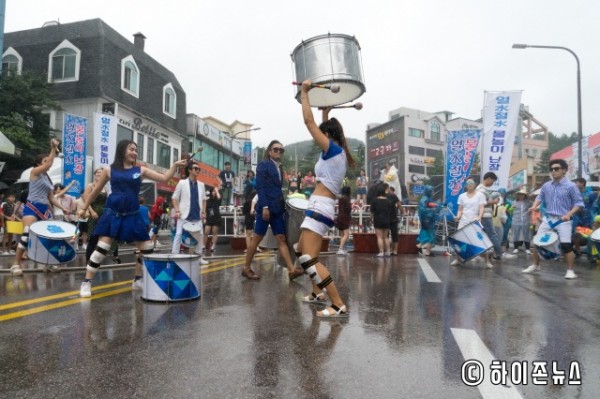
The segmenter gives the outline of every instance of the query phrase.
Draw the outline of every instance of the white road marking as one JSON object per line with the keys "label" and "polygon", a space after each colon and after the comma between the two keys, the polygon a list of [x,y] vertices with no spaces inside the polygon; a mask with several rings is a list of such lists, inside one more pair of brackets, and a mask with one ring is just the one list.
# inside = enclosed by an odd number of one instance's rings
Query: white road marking
{"label": "white road marking", "polygon": [[428,282],[435,283],[441,283],[441,281],[437,275],[426,260],[419,258],[418,261],[421,268]]}
{"label": "white road marking", "polygon": [[480,393],[484,399],[517,398],[523,398],[514,386],[502,385],[495,385],[490,382],[490,366],[495,358],[485,344],[474,330],[467,329],[451,328],[452,332],[465,361],[472,360],[477,360],[484,366],[484,379],[478,387]]}

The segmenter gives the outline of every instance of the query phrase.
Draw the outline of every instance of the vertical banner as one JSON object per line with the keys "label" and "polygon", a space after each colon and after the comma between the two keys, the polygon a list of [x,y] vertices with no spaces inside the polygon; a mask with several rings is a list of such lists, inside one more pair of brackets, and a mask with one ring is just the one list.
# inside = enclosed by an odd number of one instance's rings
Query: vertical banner
{"label": "vertical banner", "polygon": [[244,142],[243,150],[243,154],[244,164],[246,165],[251,164],[252,158],[252,142],[248,140]]}
{"label": "vertical banner", "polygon": [[114,156],[116,148],[117,130],[117,118],[113,115],[98,113],[94,113],[94,168],[109,166],[114,160]]}
{"label": "vertical banner", "polygon": [[447,131],[446,155],[445,178],[445,201],[449,209],[453,214],[457,214],[458,208],[457,201],[459,196],[463,191],[466,179],[470,176],[471,171],[476,155],[482,130],[475,130]]}
{"label": "vertical banner", "polygon": [[[589,136],[582,137],[582,169],[581,176],[587,180],[590,181],[589,145]],[[579,165],[578,142],[572,143],[572,150],[573,154],[571,158],[572,162],[570,162],[569,169],[567,173],[571,179],[577,178],[578,174]]]}
{"label": "vertical banner", "polygon": [[499,177],[492,187],[495,191],[499,188],[506,188],[508,184],[512,154],[518,127],[521,91],[513,91],[511,92],[485,92],[483,120],[482,155],[481,161],[482,165],[481,173],[493,172]]}
{"label": "vertical banner", "polygon": [[87,119],[82,117],[69,114],[65,114],[63,126],[63,151],[64,155],[63,166],[63,183],[65,187],[73,181],[74,182],[67,192],[71,196],[78,198],[81,192],[85,187],[86,148],[87,126]]}

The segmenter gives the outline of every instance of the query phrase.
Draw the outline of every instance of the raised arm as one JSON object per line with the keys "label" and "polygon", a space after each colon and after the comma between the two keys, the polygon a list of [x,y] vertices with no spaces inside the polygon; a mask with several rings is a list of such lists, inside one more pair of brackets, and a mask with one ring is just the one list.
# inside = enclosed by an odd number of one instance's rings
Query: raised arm
{"label": "raised arm", "polygon": [[302,85],[301,92],[301,96],[302,112],[305,124],[311,135],[317,144],[323,151],[327,151],[329,147],[329,139],[325,135],[319,128],[315,121],[309,101],[308,97],[308,93],[311,89],[311,80],[305,80]]}
{"label": "raised arm", "polygon": [[162,182],[166,182],[173,177],[178,167],[185,166],[188,160],[180,160],[173,163],[168,171],[163,174],[150,169],[145,167],[141,168],[142,172],[142,176],[155,181]]}
{"label": "raised arm", "polygon": [[53,138],[51,140],[50,151],[47,157],[46,156],[41,164],[32,169],[30,179],[35,180],[41,175],[48,172],[52,165],[57,151],[58,146],[60,142],[57,139]]}

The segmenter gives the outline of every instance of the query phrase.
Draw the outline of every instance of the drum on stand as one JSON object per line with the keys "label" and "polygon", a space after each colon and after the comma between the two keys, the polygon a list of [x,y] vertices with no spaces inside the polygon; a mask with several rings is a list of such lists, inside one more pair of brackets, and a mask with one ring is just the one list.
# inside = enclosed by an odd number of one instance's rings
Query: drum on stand
{"label": "drum on stand", "polygon": [[182,234],[181,243],[184,247],[191,248],[195,248],[201,238],[202,230],[202,224],[199,222],[185,222],[182,227]]}
{"label": "drum on stand", "polygon": [[150,301],[158,301],[163,302],[188,300],[200,298],[201,292],[200,255],[170,254],[149,254],[143,256],[143,276],[142,299]]}
{"label": "drum on stand", "polygon": [[558,259],[561,255],[560,245],[559,240],[557,233],[553,232],[537,233],[533,239],[533,245],[537,248],[539,255],[548,260],[554,259]]}
{"label": "drum on stand", "polygon": [[[309,99],[311,106],[316,107],[334,106],[350,102],[361,96],[365,91],[359,43],[355,37],[343,34],[329,34],[317,36],[303,42],[294,49],[291,55],[295,73],[295,80],[301,82],[308,79],[317,84],[337,84],[340,88],[338,94],[326,89],[314,89],[309,91]],[[300,103],[300,87],[298,87],[295,97]]]}
{"label": "drum on stand", "polygon": [[473,221],[455,232],[452,236],[448,237],[449,244],[464,263],[471,259],[484,253],[493,247],[492,242],[486,234],[478,221]]}
{"label": "drum on stand", "polygon": [[28,257],[35,262],[47,265],[56,265],[70,262],[76,258],[77,254],[74,248],[74,244],[76,235],[76,226],[66,222],[51,220],[34,222],[30,227],[28,245]]}

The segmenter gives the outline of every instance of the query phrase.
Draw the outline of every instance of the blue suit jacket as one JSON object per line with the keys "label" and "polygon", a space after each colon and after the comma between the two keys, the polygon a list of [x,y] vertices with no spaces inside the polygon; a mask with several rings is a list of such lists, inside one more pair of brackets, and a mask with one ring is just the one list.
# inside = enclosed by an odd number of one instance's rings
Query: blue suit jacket
{"label": "blue suit jacket", "polygon": [[263,160],[258,164],[256,172],[256,188],[258,196],[258,201],[256,207],[257,214],[261,214],[263,206],[268,206],[271,214],[283,214],[285,210],[285,205],[282,190],[282,183],[276,164],[271,160]]}

